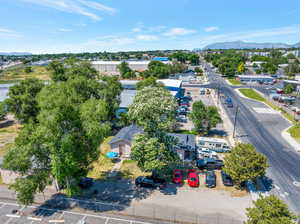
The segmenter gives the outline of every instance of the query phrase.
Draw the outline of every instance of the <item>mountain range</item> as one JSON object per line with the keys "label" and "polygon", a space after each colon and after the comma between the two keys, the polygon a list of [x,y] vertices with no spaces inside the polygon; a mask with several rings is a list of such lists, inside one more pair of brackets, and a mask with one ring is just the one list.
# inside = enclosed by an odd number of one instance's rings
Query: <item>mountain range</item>
{"label": "mountain range", "polygon": [[235,41],[231,42],[219,42],[211,44],[208,45],[203,48],[204,50],[209,49],[255,49],[274,48],[300,48],[300,42],[295,44],[277,43],[260,43],[250,42],[238,41]]}

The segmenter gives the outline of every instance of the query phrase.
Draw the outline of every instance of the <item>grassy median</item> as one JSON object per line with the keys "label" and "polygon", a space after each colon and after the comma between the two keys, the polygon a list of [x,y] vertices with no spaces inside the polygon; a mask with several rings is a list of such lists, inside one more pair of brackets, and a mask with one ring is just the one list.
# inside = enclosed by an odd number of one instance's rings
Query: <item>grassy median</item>
{"label": "grassy median", "polygon": [[231,85],[242,85],[242,83],[240,82],[241,81],[233,78],[228,78],[227,80],[229,81]]}
{"label": "grassy median", "polygon": [[246,88],[242,88],[238,90],[245,96],[252,99],[265,103],[273,109],[279,111],[280,111],[283,116],[294,124],[288,131],[293,138],[300,143],[300,123],[295,121],[294,117],[282,108],[275,105],[270,101],[269,101],[254,90],[252,89]]}
{"label": "grassy median", "polygon": [[266,102],[266,99],[263,97],[258,93],[254,90],[249,88],[242,88],[237,91],[239,91],[245,96],[251,99],[252,99],[262,102]]}

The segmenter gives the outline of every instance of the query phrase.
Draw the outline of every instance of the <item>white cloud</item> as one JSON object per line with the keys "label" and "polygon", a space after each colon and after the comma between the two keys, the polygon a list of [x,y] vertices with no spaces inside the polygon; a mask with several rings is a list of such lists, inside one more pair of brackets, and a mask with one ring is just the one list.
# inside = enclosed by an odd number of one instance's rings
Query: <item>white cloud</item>
{"label": "white cloud", "polygon": [[115,9],[112,8],[99,3],[94,1],[80,0],[21,0],[23,1],[39,5],[50,8],[53,8],[57,10],[65,12],[74,14],[78,14],[89,17],[90,18],[97,21],[101,20],[101,18],[97,13],[100,11],[106,13],[111,14],[115,13]]}
{"label": "white cloud", "polygon": [[211,27],[207,27],[203,30],[206,32],[211,32],[215,31],[219,29],[219,27],[213,26],[209,26]]}
{"label": "white cloud", "polygon": [[73,30],[71,29],[62,28],[58,29],[60,32],[71,32]]}
{"label": "white cloud", "polygon": [[155,41],[159,39],[158,36],[152,35],[140,35],[136,36],[137,41],[138,40],[145,41]]}
{"label": "white cloud", "polygon": [[138,27],[136,27],[132,29],[132,32],[137,33],[142,31],[142,28]]}
{"label": "white cloud", "polygon": [[197,31],[192,29],[180,28],[173,28],[163,34],[165,36],[180,36],[196,33]]}
{"label": "white cloud", "polygon": [[10,29],[5,28],[1,28],[0,26],[0,37],[7,38],[18,38],[22,36],[23,35],[21,35],[15,31]]}

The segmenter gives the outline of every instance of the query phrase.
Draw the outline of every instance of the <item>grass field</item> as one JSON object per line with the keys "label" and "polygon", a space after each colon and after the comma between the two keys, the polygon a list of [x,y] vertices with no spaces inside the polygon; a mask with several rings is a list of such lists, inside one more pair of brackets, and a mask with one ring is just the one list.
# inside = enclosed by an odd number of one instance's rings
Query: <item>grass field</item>
{"label": "grass field", "polygon": [[19,80],[23,80],[27,78],[36,78],[42,80],[49,80],[50,78],[50,71],[47,70],[45,66],[31,66],[32,68],[32,72],[28,73],[25,72],[25,67],[24,65],[20,65],[15,67],[4,70],[1,74],[0,72],[0,82],[3,83],[8,83],[15,82]]}
{"label": "grass field", "polygon": [[298,121],[298,123],[291,127],[288,131],[294,139],[300,143],[300,124]]}
{"label": "grass field", "polygon": [[251,99],[252,99],[262,102],[266,102],[266,99],[263,97],[258,93],[254,90],[249,88],[241,88],[237,90],[245,96]]}
{"label": "grass field", "polygon": [[16,123],[12,124],[7,127],[0,128],[0,157],[3,157],[12,146],[13,146],[15,138],[16,138],[21,127],[21,125]]}
{"label": "grass field", "polygon": [[100,146],[99,149],[99,156],[97,160],[93,162],[91,166],[91,170],[89,171],[88,176],[89,177],[99,180],[105,179],[107,174],[107,173],[111,171],[114,165],[113,161],[105,156],[106,153],[110,151],[110,145],[108,144],[109,142],[113,137],[107,137]]}
{"label": "grass field", "polygon": [[228,78],[227,80],[229,81],[231,85],[242,85],[242,83],[240,81],[233,78]]}
{"label": "grass field", "polygon": [[137,162],[132,160],[124,160],[121,167],[120,172],[120,176],[121,174],[122,178],[130,179],[134,179],[140,176],[150,175],[150,173],[144,172],[137,166]]}

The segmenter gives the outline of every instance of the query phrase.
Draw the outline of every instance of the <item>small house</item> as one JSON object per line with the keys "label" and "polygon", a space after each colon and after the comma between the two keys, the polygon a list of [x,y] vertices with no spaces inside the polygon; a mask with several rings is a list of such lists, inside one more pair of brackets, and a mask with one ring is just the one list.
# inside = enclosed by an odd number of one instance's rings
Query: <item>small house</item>
{"label": "small house", "polygon": [[[135,125],[131,125],[121,129],[117,134],[109,143],[111,148],[111,152],[113,152],[117,153],[121,157],[130,157],[132,144],[135,136],[138,134],[144,133],[141,127]],[[168,133],[168,135],[174,137],[177,141],[176,145],[174,145],[173,149],[177,154],[181,160],[184,160],[189,161],[194,159],[195,158],[196,146],[196,140],[195,135],[189,134]]]}

